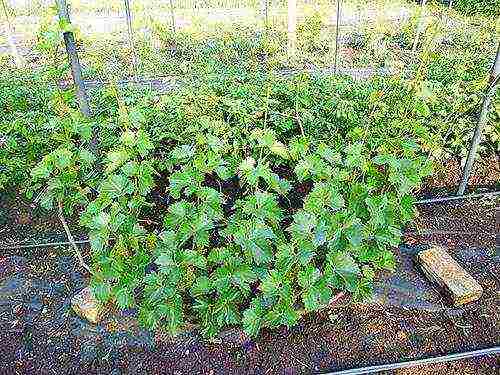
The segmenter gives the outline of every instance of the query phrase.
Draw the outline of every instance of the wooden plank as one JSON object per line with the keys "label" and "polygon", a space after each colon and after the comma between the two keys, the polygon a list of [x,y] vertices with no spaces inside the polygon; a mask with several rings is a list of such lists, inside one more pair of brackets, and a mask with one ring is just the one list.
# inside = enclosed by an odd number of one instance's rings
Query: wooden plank
{"label": "wooden plank", "polygon": [[480,298],[482,294],[483,289],[479,283],[469,274],[441,247],[436,246],[418,253],[417,258],[421,268],[425,275],[433,282],[443,289],[446,295],[450,297],[454,305],[457,306],[472,302]]}

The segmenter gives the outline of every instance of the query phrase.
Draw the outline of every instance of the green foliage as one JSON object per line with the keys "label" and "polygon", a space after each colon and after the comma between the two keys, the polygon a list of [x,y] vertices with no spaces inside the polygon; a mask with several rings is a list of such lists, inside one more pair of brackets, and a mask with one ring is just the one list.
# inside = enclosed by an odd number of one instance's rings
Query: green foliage
{"label": "green foliage", "polygon": [[[384,129],[390,109],[381,105],[378,91],[363,92],[367,105],[357,109],[343,96],[341,79],[328,81],[302,76],[291,81],[276,79],[267,95],[250,85],[228,86],[228,81],[212,83],[197,95],[206,95],[206,101],[193,101],[190,87],[164,100],[160,111],[126,107],[119,96],[116,119],[123,129],[116,142],[107,148],[99,178],[89,185],[81,175],[93,160],[91,154],[67,145],[48,154],[32,173],[35,178],[46,179],[52,196],[71,209],[78,202],[86,202],[80,221],[89,231],[93,260],[92,286],[96,297],[104,303],[113,301],[120,309],[139,305],[139,317],[142,324],[152,329],[162,326],[175,333],[187,322],[197,322],[206,336],[212,337],[226,326],[241,324],[250,335],[257,335],[261,329],[295,325],[303,314],[325,307],[336,293],[347,290],[357,299],[369,296],[376,271],[394,267],[392,249],[400,243],[401,229],[414,215],[412,192],[431,171],[425,156],[420,156],[417,143],[425,139],[407,129]],[[170,200],[164,211],[155,212],[161,223],[152,231],[145,216],[159,209],[152,201],[152,189],[161,182]],[[88,132],[68,121],[71,136],[84,140]],[[313,118],[336,130],[333,136],[319,133]],[[412,122],[420,117],[416,108],[408,118],[397,117]],[[96,186],[97,196],[84,189],[79,184]],[[307,193],[297,197],[298,185],[309,187]],[[158,129],[159,117],[171,133]],[[282,123],[289,113],[296,113],[288,123]],[[157,140],[149,133],[164,135]],[[361,111],[367,110],[372,116],[364,116]],[[168,140],[168,149],[162,146]]]}
{"label": "green foliage", "polygon": [[327,45],[325,46],[326,43],[322,43],[322,31],[324,23],[323,17],[320,11],[316,11],[311,14],[306,16],[303,22],[297,26],[297,36],[302,48],[309,52],[317,51],[319,49],[328,49]]}
{"label": "green foliage", "polygon": [[462,13],[468,16],[482,15],[490,17],[498,17],[500,13],[500,0],[453,0],[453,8]]}
{"label": "green foliage", "polygon": [[[488,60],[484,54],[465,54],[423,53],[418,63],[409,67],[412,79],[382,77],[361,81],[339,76],[327,77],[304,73],[289,77],[261,71],[261,60],[274,65],[284,51],[285,33],[269,29],[270,39],[258,37],[244,28],[231,31],[221,29],[208,38],[178,31],[175,35],[160,25],[153,25],[163,52],[171,56],[165,64],[186,77],[176,91],[163,95],[126,94],[112,86],[96,93],[95,104],[98,114],[91,122],[78,116],[72,93],[49,88],[38,90],[2,78],[0,96],[0,183],[3,187],[25,184],[29,172],[33,182],[27,191],[47,209],[57,202],[69,212],[78,211],[91,240],[93,290],[98,300],[126,309],[138,306],[140,323],[149,328],[165,327],[174,334],[186,323],[198,323],[206,336],[213,337],[226,326],[241,325],[249,335],[257,335],[262,329],[294,325],[304,314],[321,309],[340,291],[361,299],[369,295],[378,270],[394,268],[393,250],[400,244],[401,230],[415,215],[413,193],[431,172],[431,161],[463,153],[478,106]],[[310,55],[322,53],[322,19],[316,12],[299,26],[299,41]],[[39,47],[54,59],[52,79],[66,68],[57,61],[60,33],[67,25],[45,25],[41,32]],[[492,112],[482,152],[498,149],[497,110]],[[95,129],[99,130],[99,154],[90,153],[90,137]],[[464,34],[455,43],[473,43],[475,47],[492,41],[481,37],[471,42]],[[400,36],[389,34],[373,38],[385,42]],[[352,45],[361,50],[365,39]],[[187,73],[201,73],[194,80]]]}

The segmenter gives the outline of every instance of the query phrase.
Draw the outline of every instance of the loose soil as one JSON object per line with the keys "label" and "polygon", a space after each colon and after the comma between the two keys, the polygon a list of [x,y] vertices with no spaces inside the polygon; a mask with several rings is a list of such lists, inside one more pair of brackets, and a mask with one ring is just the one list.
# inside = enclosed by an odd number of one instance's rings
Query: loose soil
{"label": "loose soil", "polygon": [[[485,288],[481,300],[462,308],[449,308],[445,300],[415,272],[410,262],[402,262],[393,275],[381,275],[381,280],[385,281],[415,273],[407,280],[416,280],[417,284],[407,285],[410,298],[412,289],[427,288],[426,294],[435,296],[429,305],[413,304],[390,298],[385,302],[369,302],[362,304],[351,304],[348,299],[341,300],[336,307],[306,317],[295,327],[263,332],[257,340],[251,340],[240,335],[238,330],[229,330],[215,342],[206,342],[194,331],[187,331],[174,338],[162,333],[152,334],[133,325],[133,311],[122,312],[118,319],[109,319],[96,327],[75,316],[70,307],[70,297],[87,285],[88,280],[78,267],[67,247],[59,247],[3,251],[0,260],[0,374],[129,374],[151,373],[184,374],[289,374],[318,373],[479,349],[499,345],[500,261],[498,241],[500,210],[498,202],[487,200],[472,200],[459,202],[419,206],[419,216],[406,230],[403,244],[397,254],[399,259],[432,244],[443,245]],[[34,236],[31,241],[43,241],[49,238],[48,234],[62,233],[56,216],[35,215],[29,208],[18,201],[14,204],[4,202],[2,208],[8,214],[1,228],[0,247],[24,234]],[[499,367],[498,357],[484,358],[389,372],[399,374],[494,374]],[[22,214],[27,212],[30,220],[22,219]]]}

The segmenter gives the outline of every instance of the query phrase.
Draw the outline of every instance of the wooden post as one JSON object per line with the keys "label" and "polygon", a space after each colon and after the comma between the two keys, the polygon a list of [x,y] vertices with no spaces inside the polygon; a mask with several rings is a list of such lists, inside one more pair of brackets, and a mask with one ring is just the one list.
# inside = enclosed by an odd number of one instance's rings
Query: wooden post
{"label": "wooden post", "polygon": [[[82,76],[81,67],[76,49],[73,32],[69,31],[63,33],[66,50],[70,62],[73,80],[76,87],[76,94],[80,110],[84,116],[89,117],[91,113],[88,98]],[[69,24],[70,24],[70,20],[66,2],[66,0],[56,0],[57,7],[58,9],[59,19]]]}
{"label": "wooden post", "polygon": [[176,27],[175,16],[173,0],[170,0],[170,8],[171,16],[172,32],[175,33],[176,31]]}
{"label": "wooden post", "polygon": [[494,97],[497,85],[500,79],[500,41],[497,47],[496,57],[490,73],[490,76],[487,89],[483,101],[480,116],[474,134],[467,158],[461,182],[458,190],[457,195],[462,196],[464,193],[471,174],[472,168],[479,144],[480,144],[482,132],[487,122],[489,108]]}
{"label": "wooden post", "polygon": [[419,41],[423,26],[423,19],[425,19],[425,9],[426,1],[428,0],[421,0],[420,11],[420,12],[417,23],[416,35],[414,41],[412,49],[412,52],[415,53],[417,49]]}
{"label": "wooden post", "polygon": [[17,67],[24,65],[24,61],[19,52],[15,43],[13,35],[14,35],[14,28],[11,21],[10,16],[6,2],[6,0],[0,0],[2,3],[2,7],[6,18],[7,28],[7,37],[9,46],[11,50],[11,53],[14,59],[14,61]]}
{"label": "wooden post", "polygon": [[296,34],[297,18],[297,5],[296,7],[297,0],[288,0],[288,42],[287,51],[289,57],[296,57],[296,50],[297,38]]}
{"label": "wooden post", "polygon": [[341,0],[337,0],[336,24],[336,33],[335,42],[334,61],[334,74],[338,73],[337,72],[338,50],[339,38],[339,34],[340,14],[340,8],[341,10],[340,4]]}
{"label": "wooden post", "polygon": [[129,45],[131,51],[132,59],[132,63],[135,77],[136,75],[137,77],[138,70],[137,72],[137,67],[138,61],[136,52],[135,47],[133,32],[132,23],[132,18],[130,8],[130,1],[128,0],[124,0],[125,9],[127,22]]}

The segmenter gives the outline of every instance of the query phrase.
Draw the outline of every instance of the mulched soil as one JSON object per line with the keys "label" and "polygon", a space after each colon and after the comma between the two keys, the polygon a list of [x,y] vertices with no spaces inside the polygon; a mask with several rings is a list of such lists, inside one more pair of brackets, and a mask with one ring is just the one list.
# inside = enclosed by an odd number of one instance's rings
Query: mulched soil
{"label": "mulched soil", "polygon": [[[63,247],[4,252],[0,259],[0,374],[138,374],[142,373],[193,374],[288,374],[319,373],[478,349],[499,345],[500,266],[499,243],[495,237],[499,232],[500,207],[497,202],[489,200],[472,200],[445,204],[423,205],[419,207],[420,215],[406,231],[403,247],[420,247],[435,244],[445,246],[484,287],[484,295],[480,301],[461,308],[432,310],[371,303],[350,304],[348,300],[341,300],[338,307],[307,316],[297,327],[266,331],[256,340],[250,340],[231,329],[217,342],[205,342],[196,332],[188,331],[174,338],[164,334],[152,334],[127,323],[133,311],[126,312],[117,319],[95,326],[83,321],[71,312],[70,297],[87,285],[87,278],[81,272],[68,250]],[[21,234],[35,234],[61,233],[57,218],[38,217],[21,202],[8,206],[9,215],[1,230],[3,238],[21,238]],[[498,356],[389,372],[397,374],[494,374],[498,368]],[[17,213],[29,212],[30,221],[23,225]],[[395,274],[406,272],[400,268]]]}
{"label": "mulched soil", "polygon": [[[440,162],[433,174],[427,178],[417,195],[422,198],[432,198],[456,195],[457,188],[460,184],[463,172],[463,167],[459,158],[454,157]],[[477,158],[473,166],[466,193],[497,191],[500,190],[500,155],[490,154],[492,155]]]}

